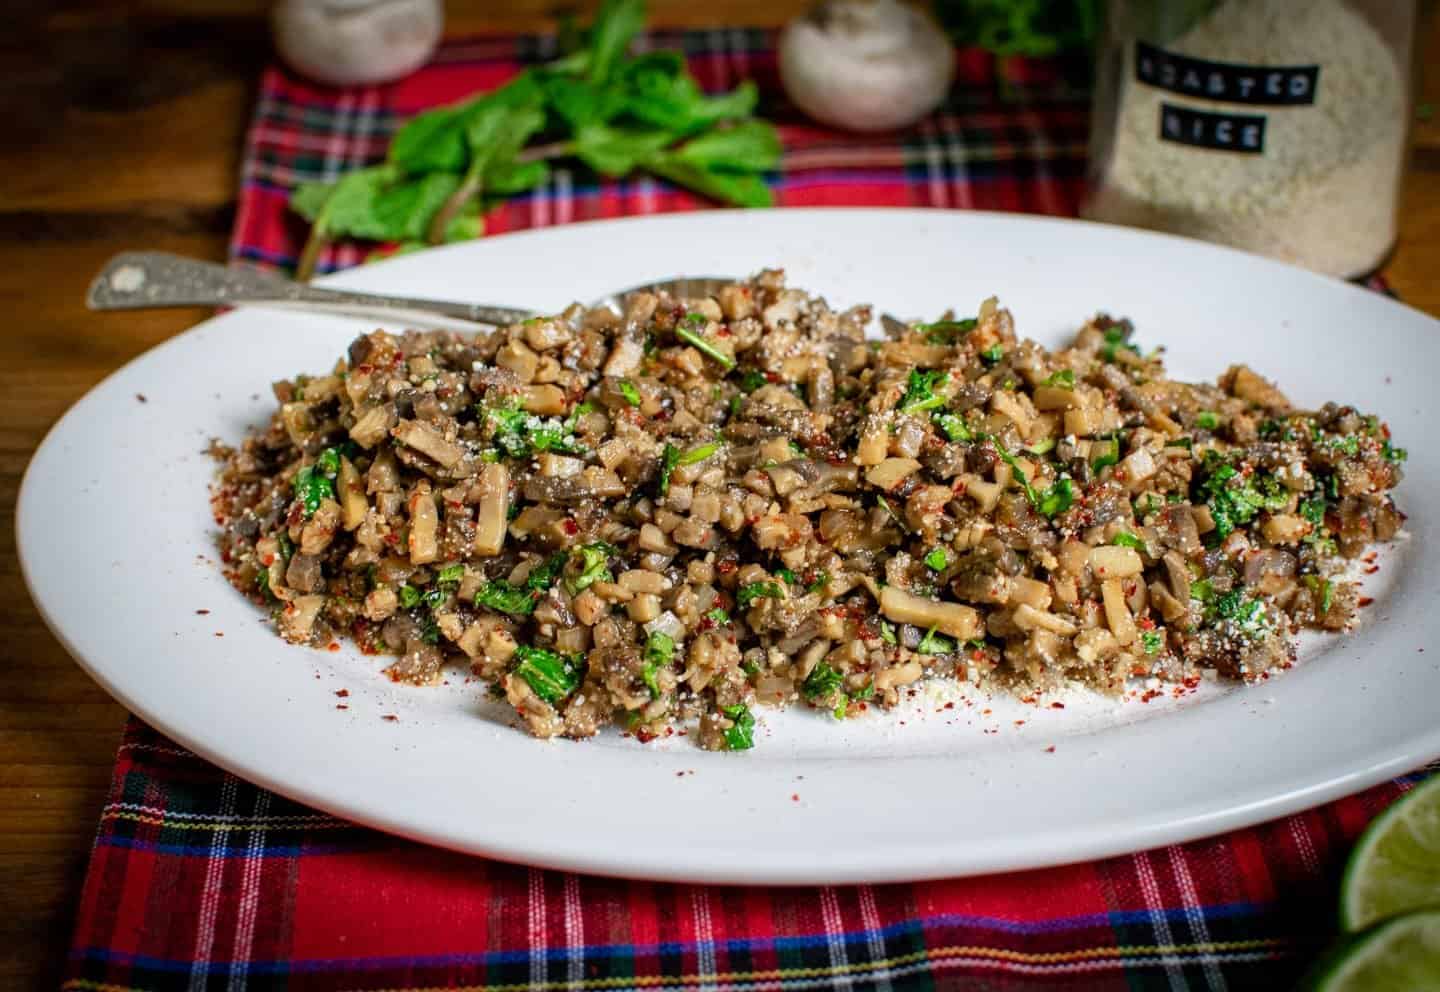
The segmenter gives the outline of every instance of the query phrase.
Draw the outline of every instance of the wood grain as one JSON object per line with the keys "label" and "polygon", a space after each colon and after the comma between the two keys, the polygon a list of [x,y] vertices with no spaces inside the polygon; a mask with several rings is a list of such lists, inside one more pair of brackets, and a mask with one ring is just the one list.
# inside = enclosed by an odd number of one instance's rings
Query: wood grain
{"label": "wood grain", "polygon": [[[0,354],[0,519],[11,520],[23,467],[46,430],[87,389],[121,364],[207,316],[201,311],[93,315],[80,303],[87,280],[111,253],[139,246],[223,259],[233,207],[241,144],[256,76],[270,54],[262,0],[162,0],[102,3],[80,1],[30,14],[10,52],[0,109],[9,134],[0,156],[0,309],[5,315]],[[83,674],[44,627],[20,580],[12,527],[0,529],[0,602],[10,604],[0,648],[0,989],[54,988],[69,935],[73,910],[125,713]],[[1416,125],[1414,163],[1405,185],[1400,242],[1387,273],[1402,299],[1440,316],[1440,119],[1439,115]],[[669,25],[778,24],[806,5],[798,0],[652,0],[655,22]],[[450,0],[449,29],[454,33],[548,29],[570,5],[548,0]],[[1440,25],[1431,24],[1419,49],[1440,66]],[[1440,70],[1424,79],[1421,103],[1440,107]]]}

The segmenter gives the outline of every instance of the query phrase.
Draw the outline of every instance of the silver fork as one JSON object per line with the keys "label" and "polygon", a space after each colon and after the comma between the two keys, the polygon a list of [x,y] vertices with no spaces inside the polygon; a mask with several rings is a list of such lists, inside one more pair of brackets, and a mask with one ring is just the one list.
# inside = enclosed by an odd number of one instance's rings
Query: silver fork
{"label": "silver fork", "polygon": [[[510,307],[395,296],[310,286],[250,268],[230,267],[162,252],[124,252],[111,258],[92,281],[85,297],[89,309],[100,311],[180,307],[258,305],[384,319],[422,325],[491,327],[509,325],[536,315],[536,311]],[[681,277],[646,283],[602,297],[591,306],[609,306],[622,311],[625,297],[638,291],[665,292],[679,298],[699,298],[711,295],[734,278],[713,277]]]}

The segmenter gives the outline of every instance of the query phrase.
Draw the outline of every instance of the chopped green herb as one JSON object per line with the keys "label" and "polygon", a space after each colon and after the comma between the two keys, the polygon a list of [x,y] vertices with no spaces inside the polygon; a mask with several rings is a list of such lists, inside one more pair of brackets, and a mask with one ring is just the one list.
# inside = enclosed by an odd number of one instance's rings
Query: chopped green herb
{"label": "chopped green herb", "polygon": [[480,453],[480,460],[484,463],[495,463],[500,460],[501,454],[499,450],[495,448],[485,448]]}
{"label": "chopped green herb", "polygon": [[766,385],[769,381],[763,372],[753,369],[748,369],[742,375],[739,384],[741,391],[748,394]]}
{"label": "chopped green herb", "polygon": [[256,588],[268,602],[277,600],[270,586],[268,568],[262,568],[257,571],[255,578]]}
{"label": "chopped green herb", "polygon": [[985,361],[991,364],[997,363],[1003,359],[1004,355],[1004,351],[1001,345],[997,343],[980,352],[980,357]]}
{"label": "chopped green herb", "polygon": [[883,642],[893,645],[897,644],[897,639],[894,626],[888,622],[882,620],[879,624],[880,636]]}
{"label": "chopped green herb", "polygon": [[582,403],[565,423],[555,418],[542,418],[524,411],[517,405],[499,408],[481,409],[485,417],[496,425],[494,439],[497,446],[508,456],[514,458],[527,458],[543,452],[577,455],[585,454],[585,450],[573,436],[574,425],[580,415],[587,411],[587,405]]}
{"label": "chopped green herb", "polygon": [[1040,456],[1048,453],[1053,450],[1057,444],[1056,440],[1053,438],[1046,438],[1032,445],[1026,446],[1024,450],[1035,455]]}
{"label": "chopped green herb", "polygon": [[640,406],[641,402],[640,394],[636,386],[627,379],[620,379],[617,384],[617,388],[627,403],[634,407]]}
{"label": "chopped green herb", "polygon": [[1262,510],[1282,510],[1289,504],[1290,494],[1281,483],[1272,476],[1256,472],[1247,477],[1212,453],[1207,453],[1206,467],[1211,472],[1200,487],[1200,495],[1210,510],[1215,526],[1215,540],[1223,540],[1235,529],[1248,523]]}
{"label": "chopped green herb", "polygon": [[423,597],[421,592],[418,588],[411,586],[407,583],[400,586],[398,590],[398,596],[399,602],[402,608],[409,609],[418,606],[421,602]]}
{"label": "chopped green herb", "polygon": [[679,450],[667,442],[663,447],[659,475],[659,493],[662,498],[668,495],[671,475],[679,460],[680,456]]}
{"label": "chopped green herb", "polygon": [[[683,341],[692,346],[722,366],[727,372],[735,367],[735,359],[728,354],[711,343],[694,326],[687,323],[682,323],[675,328],[676,335]],[[705,319],[702,315],[692,314],[686,318],[687,322],[692,318],[700,317],[700,326],[704,325]]]}
{"label": "chopped green herb", "polygon": [[1203,410],[1198,412],[1194,420],[1195,426],[1202,429],[1211,430],[1218,428],[1220,421],[1218,414],[1212,411]]}
{"label": "chopped green herb", "polygon": [[673,661],[675,650],[675,641],[667,634],[659,630],[649,633],[643,655],[642,679],[650,691],[652,698],[658,698],[660,691],[656,681],[656,673],[662,668],[669,666]]}
{"label": "chopped green herb", "polygon": [[538,592],[543,592],[549,589],[553,585],[563,569],[569,557],[566,552],[558,552],[551,556],[544,562],[533,568],[528,574],[525,581],[525,588]]}
{"label": "chopped green herb", "polygon": [[774,574],[785,582],[787,586],[793,587],[798,582],[795,573],[790,569],[786,567],[782,567],[774,570]]}
{"label": "chopped green herb", "polygon": [[1146,655],[1153,655],[1160,652],[1164,644],[1164,636],[1159,630],[1151,630],[1142,632],[1141,639]]}
{"label": "chopped green herb", "polygon": [[1193,449],[1194,440],[1191,437],[1185,436],[1168,439],[1165,444],[1166,447],[1174,447],[1183,448],[1189,450]]}
{"label": "chopped green herb", "polygon": [[1333,587],[1331,581],[1312,574],[1304,576],[1304,582],[1312,591],[1319,594],[1320,600],[1317,613],[1323,615],[1329,613],[1333,599]]}
{"label": "chopped green herb", "polygon": [[865,701],[874,697],[875,693],[875,687],[873,678],[863,686],[849,695],[851,699],[859,701]]}
{"label": "chopped green herb", "polygon": [[422,618],[420,626],[420,639],[426,643],[434,645],[439,643],[441,634],[438,624],[432,615],[427,614]]}
{"label": "chopped green herb", "polygon": [[755,582],[741,586],[737,593],[737,607],[741,610],[746,610],[759,598],[771,598],[778,599],[783,598],[783,594],[778,584],[773,582]]}
{"label": "chopped green herb", "polygon": [[1146,544],[1141,538],[1127,531],[1121,531],[1114,535],[1111,542],[1115,545],[1130,548],[1138,551],[1142,551],[1146,550]]}
{"label": "chopped green herb", "polygon": [[728,412],[730,417],[735,417],[739,415],[743,400],[742,394],[738,393],[731,397],[728,406]]}
{"label": "chopped green herb", "polygon": [[823,590],[830,583],[830,577],[827,571],[822,570],[815,573],[805,590],[807,594]]}
{"label": "chopped green herb", "polygon": [[528,616],[534,613],[539,597],[534,589],[515,586],[504,580],[495,580],[485,583],[475,594],[475,606],[483,606],[513,616]]}
{"label": "chopped green herb", "polygon": [[1133,325],[1127,320],[1123,320],[1107,329],[1103,332],[1104,343],[1101,349],[1101,356],[1105,362],[1114,362],[1119,348],[1139,355],[1139,349],[1128,341],[1129,336],[1133,331]]}
{"label": "chopped green herb", "polygon": [[984,439],[990,441],[1002,461],[1011,468],[1013,476],[1024,492],[1028,501],[1034,506],[1038,507],[1039,497],[1031,485],[1026,474],[1019,464],[1017,458],[1008,451],[994,435],[983,435]]}
{"label": "chopped green herb", "polygon": [[717,624],[721,625],[730,623],[730,615],[722,608],[716,607],[707,612],[705,616]]}
{"label": "chopped green herb", "polygon": [[893,519],[902,532],[908,531],[908,527],[904,521],[892,507],[887,499],[882,495],[876,494],[877,504],[884,509],[889,516]]}
{"label": "chopped green herb", "polygon": [[925,655],[939,655],[953,653],[956,649],[956,642],[952,638],[936,633],[936,628],[932,627],[927,632],[916,647],[917,653]]}
{"label": "chopped green herb", "polygon": [[1041,385],[1073,390],[1075,383],[1075,375],[1073,370],[1069,369],[1062,369],[1052,374],[1043,381]]}
{"label": "chopped green herb", "polygon": [[515,674],[523,678],[537,697],[553,705],[568,697],[579,686],[584,669],[584,655],[564,655],[550,650],[519,645],[514,652],[519,663],[514,670]]}
{"label": "chopped green herb", "polygon": [[844,678],[842,674],[824,661],[820,661],[812,670],[802,684],[801,689],[806,698],[812,700],[829,698],[832,694],[841,688]]}
{"label": "chopped green herb", "polygon": [[442,567],[438,572],[436,580],[438,585],[450,585],[457,584],[463,579],[465,568],[463,564],[456,563]]}
{"label": "chopped green herb", "polygon": [[1108,439],[1097,441],[1093,443],[1090,450],[1092,472],[1098,473],[1105,467],[1118,464],[1119,458],[1120,443],[1118,437],[1113,437]]}
{"label": "chopped green herb", "polygon": [[932,570],[938,572],[942,571],[949,565],[949,555],[943,547],[936,547],[927,554],[922,561]]}
{"label": "chopped green herb", "polygon": [[723,735],[727,750],[738,751],[751,749],[754,745],[753,734],[755,722],[754,717],[748,707],[742,704],[721,708],[721,713],[732,722],[732,726],[724,731]]}
{"label": "chopped green herb", "polygon": [[1393,447],[1390,440],[1387,439],[1383,441],[1381,454],[1386,460],[1397,463],[1405,461],[1408,457],[1408,450],[1403,448]]}
{"label": "chopped green herb", "polygon": [[1245,596],[1241,590],[1235,589],[1214,599],[1206,613],[1213,619],[1231,622],[1241,633],[1254,637],[1264,633],[1268,629],[1269,624],[1264,603],[1259,600]]}
{"label": "chopped green herb", "polygon": [[572,595],[578,594],[598,581],[613,582],[613,577],[608,568],[608,558],[618,550],[604,542],[597,542],[575,549],[574,554],[578,559],[580,572],[566,584]]}
{"label": "chopped green herb", "polygon": [[923,334],[928,342],[934,344],[952,344],[969,334],[977,326],[977,321],[974,317],[957,320],[944,320],[928,323],[916,324],[914,328],[916,332]]}
{"label": "chopped green herb", "polygon": [[1203,603],[1208,603],[1214,598],[1213,583],[1208,579],[1191,582],[1190,587],[1190,598]]}
{"label": "chopped green herb", "polygon": [[933,420],[940,428],[949,440],[953,442],[974,440],[974,434],[960,415],[949,412],[938,412],[933,415]]}
{"label": "chopped green herb", "polygon": [[918,369],[912,369],[909,374],[906,391],[897,409],[903,414],[914,414],[937,408],[944,404],[946,398],[935,393],[935,389],[944,385],[948,378],[946,373],[939,370],[922,371]]}
{"label": "chopped green herb", "polygon": [[1035,508],[1044,516],[1051,518],[1067,510],[1073,505],[1075,498],[1075,491],[1072,480],[1067,476],[1062,475],[1040,498]]}
{"label": "chopped green herb", "polygon": [[690,449],[678,455],[675,465],[680,466],[686,466],[699,463],[710,457],[718,451],[720,446],[718,442],[710,442]]}
{"label": "chopped green herb", "polygon": [[322,473],[318,466],[304,466],[294,476],[292,484],[295,497],[303,504],[305,519],[312,518],[323,502],[328,499],[334,499],[336,494],[334,483]]}

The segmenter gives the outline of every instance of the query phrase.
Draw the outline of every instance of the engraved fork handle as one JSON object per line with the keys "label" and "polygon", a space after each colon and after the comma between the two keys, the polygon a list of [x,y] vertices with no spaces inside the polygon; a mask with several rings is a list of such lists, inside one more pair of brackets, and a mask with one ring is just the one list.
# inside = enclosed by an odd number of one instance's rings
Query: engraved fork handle
{"label": "engraved fork handle", "polygon": [[124,252],[112,258],[90,284],[86,299],[91,310],[121,310],[194,306],[224,306],[259,304],[353,315],[397,318],[412,315],[428,315],[498,326],[509,325],[533,316],[535,311],[516,308],[385,295],[309,286],[249,268],[225,266],[161,252]]}

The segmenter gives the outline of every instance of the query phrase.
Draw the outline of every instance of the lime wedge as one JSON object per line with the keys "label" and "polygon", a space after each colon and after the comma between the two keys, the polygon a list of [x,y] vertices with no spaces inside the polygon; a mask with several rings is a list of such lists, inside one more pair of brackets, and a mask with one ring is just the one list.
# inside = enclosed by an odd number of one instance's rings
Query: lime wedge
{"label": "lime wedge", "polygon": [[1440,911],[1430,910],[1394,917],[1358,935],[1348,938],[1321,959],[1301,983],[1300,988],[1309,992],[1382,992],[1408,990],[1440,989]]}
{"label": "lime wedge", "polygon": [[1440,906],[1440,774],[1432,776],[1393,804],[1366,829],[1347,863],[1341,889],[1340,923],[1343,931],[1356,932],[1388,917],[1423,908]]}

